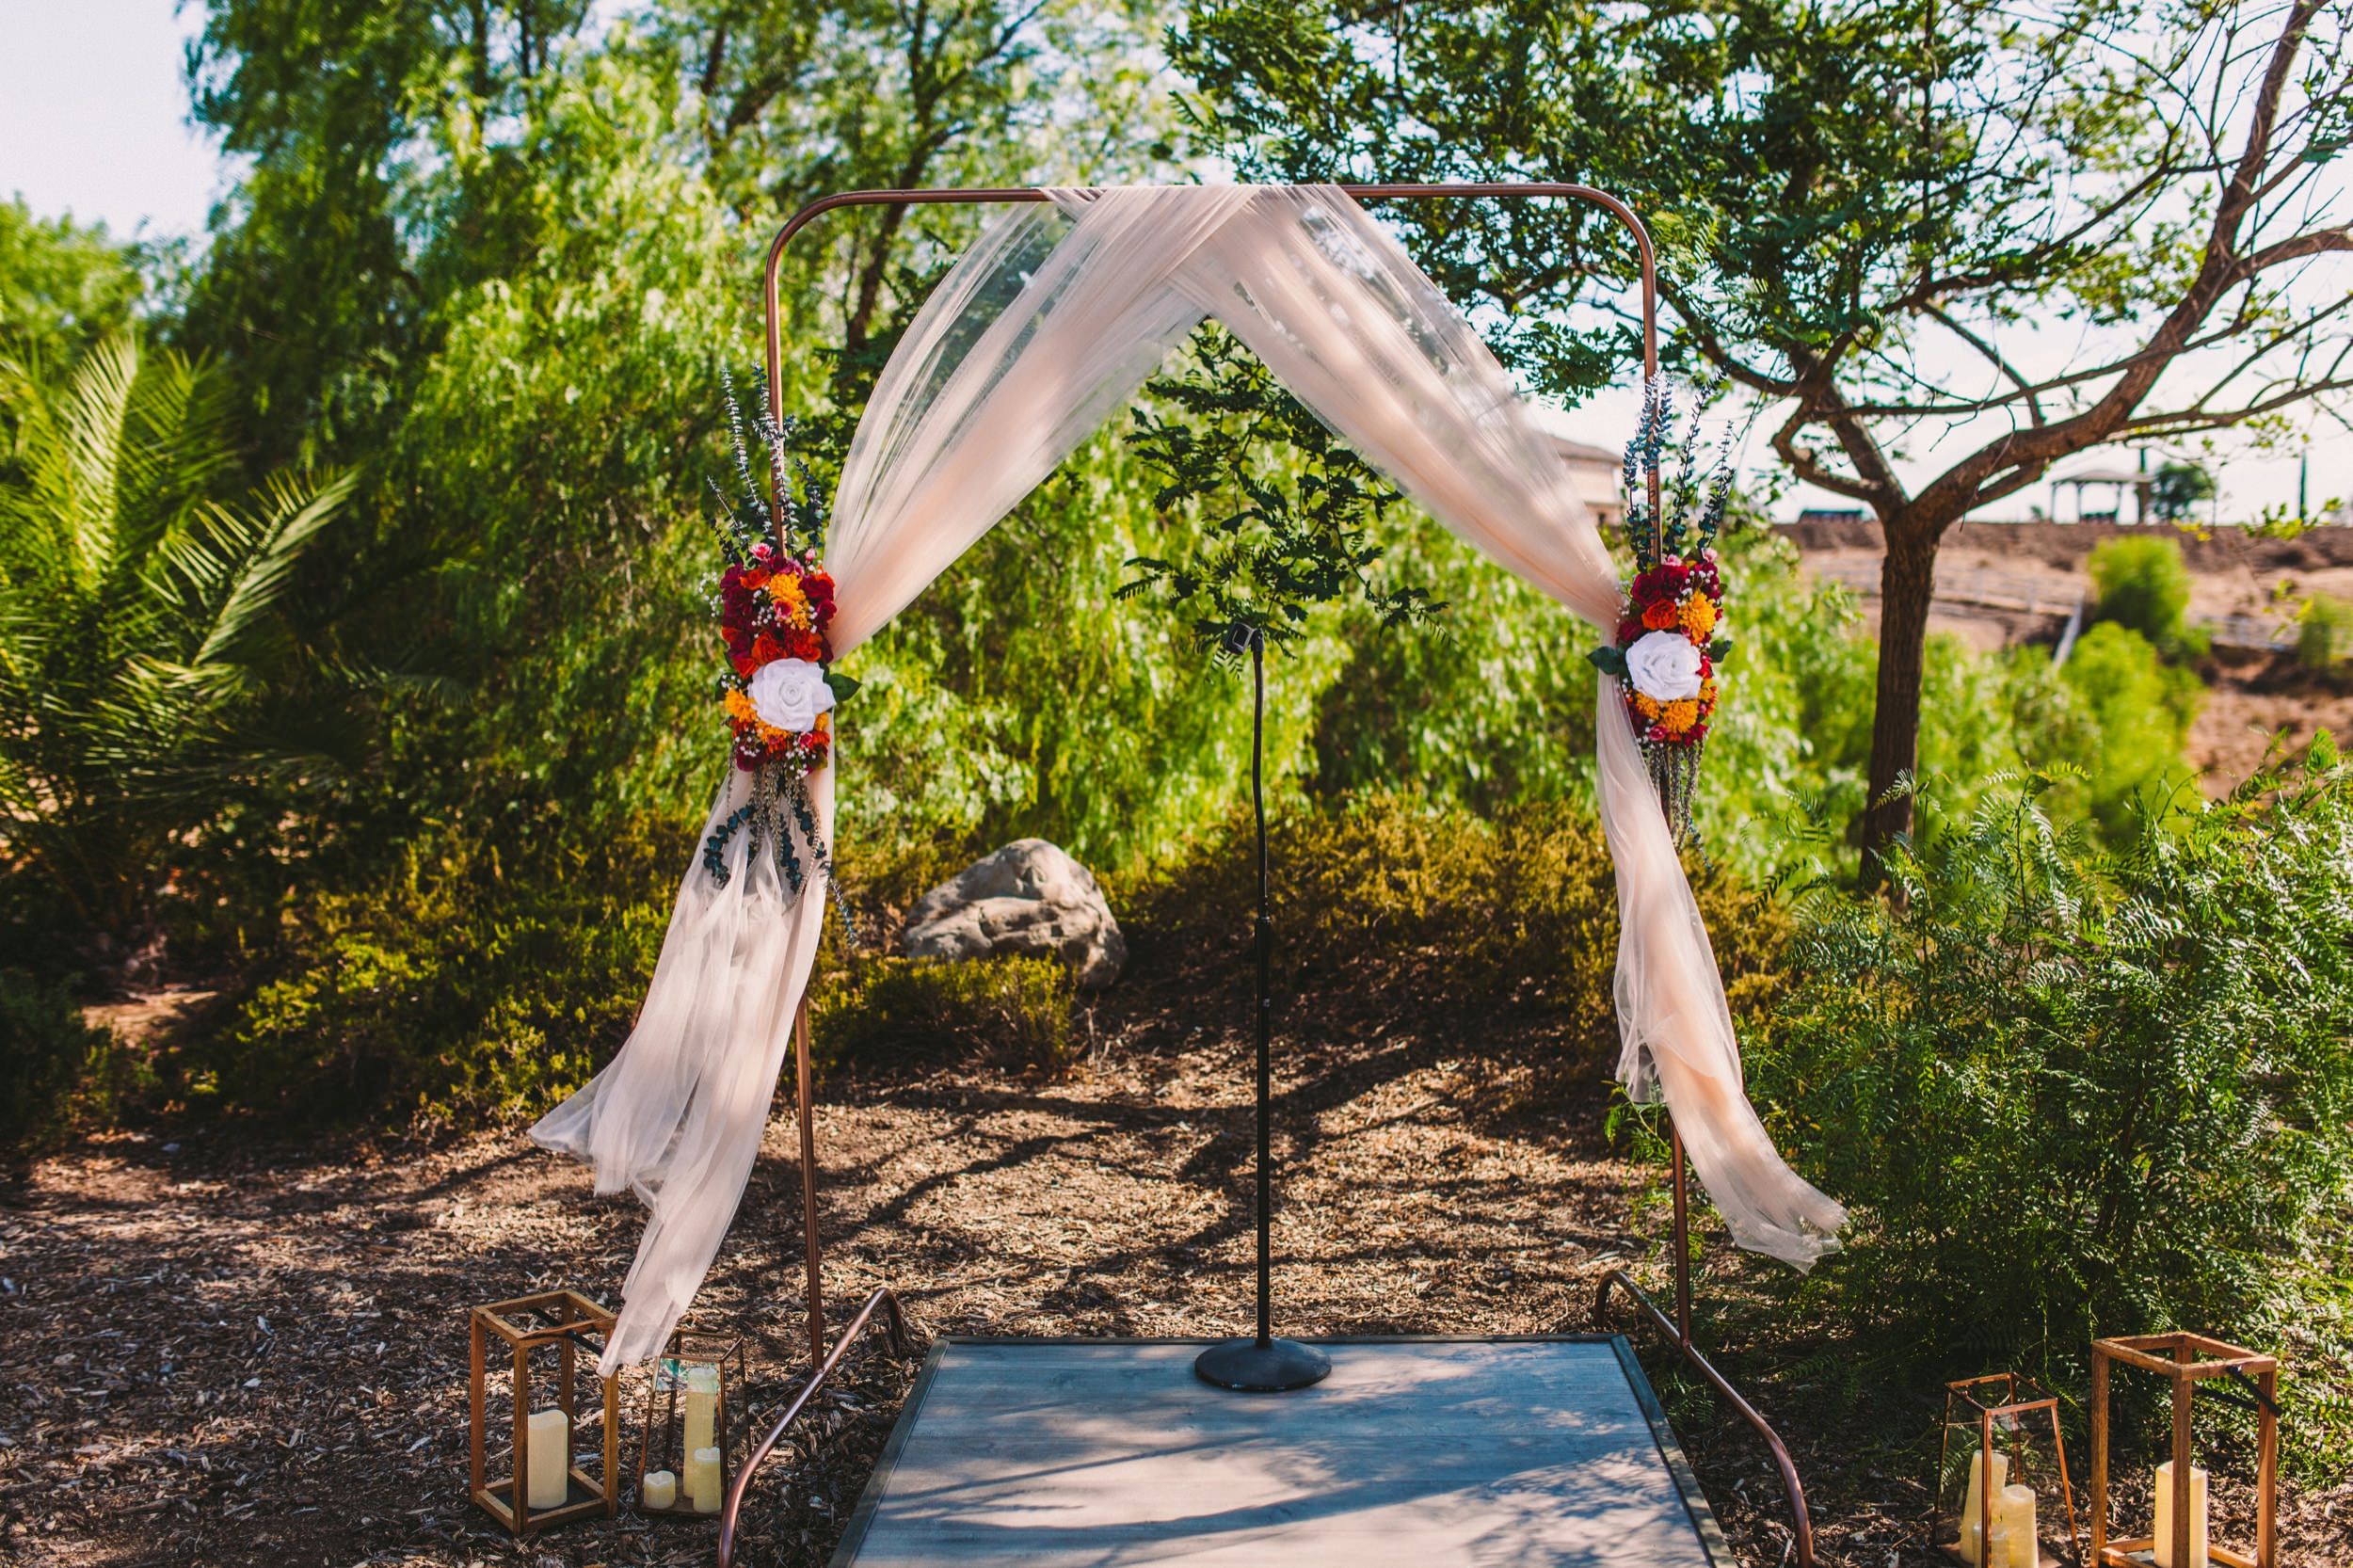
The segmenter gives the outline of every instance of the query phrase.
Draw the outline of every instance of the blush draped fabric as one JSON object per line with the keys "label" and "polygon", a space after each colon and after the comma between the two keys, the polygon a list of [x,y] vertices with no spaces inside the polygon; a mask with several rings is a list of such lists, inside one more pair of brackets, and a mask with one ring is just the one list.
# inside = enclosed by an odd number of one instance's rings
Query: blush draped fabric
{"label": "blush draped fabric", "polygon": [[[1620,600],[1615,569],[1553,443],[1470,325],[1346,192],[1320,186],[1177,186],[1055,191],[1051,205],[1016,208],[988,227],[928,299],[884,371],[843,467],[827,552],[839,606],[830,634],[843,654],[883,627],[1117,409],[1204,316],[1223,322],[1316,414],[1448,527],[1597,628],[1614,627]],[[533,1129],[539,1142],[592,1162],[600,1192],[635,1189],[652,1209],[602,1369],[654,1356],[700,1285],[747,1181],[823,917],[823,887],[791,894],[766,863],[747,863],[739,840],[727,885],[689,869],[638,1027],[609,1067]],[[1617,874],[1622,927],[1615,996],[1624,1044],[1619,1074],[1637,1099],[1665,1098],[1698,1174],[1739,1244],[1805,1268],[1835,1245],[1844,1211],[1784,1163],[1746,1098],[1733,1027],[1708,938],[1612,680],[1597,678],[1598,800]],[[820,832],[832,837],[834,767],[855,765],[853,733],[812,779]],[[705,831],[742,803],[745,776],[731,773]]]}

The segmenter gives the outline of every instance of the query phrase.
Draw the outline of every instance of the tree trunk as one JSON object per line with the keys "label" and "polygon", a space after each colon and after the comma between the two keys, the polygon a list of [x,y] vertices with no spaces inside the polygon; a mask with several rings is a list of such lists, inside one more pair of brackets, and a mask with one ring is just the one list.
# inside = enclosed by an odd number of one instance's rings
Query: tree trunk
{"label": "tree trunk", "polygon": [[1925,646],[1939,533],[1899,514],[1883,525],[1886,546],[1882,566],[1879,662],[1866,804],[1863,821],[1863,885],[1871,889],[1884,881],[1883,852],[1893,840],[1913,831],[1913,810],[1909,792],[1889,798],[1900,776],[1913,773],[1917,766]]}

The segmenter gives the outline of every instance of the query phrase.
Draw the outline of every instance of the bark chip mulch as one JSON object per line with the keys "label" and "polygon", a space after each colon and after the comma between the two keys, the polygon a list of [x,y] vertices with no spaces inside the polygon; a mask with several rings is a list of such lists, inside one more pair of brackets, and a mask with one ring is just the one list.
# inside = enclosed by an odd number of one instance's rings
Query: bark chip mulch
{"label": "bark chip mulch", "polygon": [[[467,1306],[567,1284],[613,1301],[642,1223],[633,1201],[594,1199],[583,1169],[531,1148],[519,1128],[424,1151],[267,1147],[215,1136],[113,1137],[45,1161],[0,1218],[0,1562],[59,1568],[149,1565],[622,1565],[712,1561],[712,1524],[621,1516],[559,1528],[517,1546],[465,1499]],[[1239,1035],[1131,1019],[1065,1075],[958,1067],[828,1088],[819,1117],[826,1284],[839,1321],[877,1285],[893,1287],[922,1333],[1136,1336],[1239,1333],[1250,1322],[1253,1267],[1246,1048]],[[1609,1267],[1652,1259],[1662,1219],[1640,1172],[1604,1144],[1602,1091],[1546,1080],[1540,1041],[1470,1049],[1369,1022],[1343,1040],[1286,1040],[1280,1063],[1279,1325],[1292,1334],[1561,1332],[1591,1328],[1594,1288]],[[807,1462],[764,1472],[751,1525],[755,1563],[822,1564],[863,1485],[909,1380],[874,1339],[817,1403]],[[793,1123],[780,1106],[749,1193],[696,1312],[751,1336],[756,1411],[778,1409],[804,1366]],[[1822,1561],[1889,1568],[1918,1562],[1925,1458],[1870,1449],[1868,1437],[1783,1423],[1813,1494]],[[1788,1537],[1764,1453],[1700,1386],[1649,1347],[1643,1356],[1743,1561],[1784,1561]],[[2285,1535],[2301,1568],[2345,1560],[2351,1501],[2298,1495]],[[642,1386],[633,1373],[623,1385],[623,1465],[632,1475]]]}

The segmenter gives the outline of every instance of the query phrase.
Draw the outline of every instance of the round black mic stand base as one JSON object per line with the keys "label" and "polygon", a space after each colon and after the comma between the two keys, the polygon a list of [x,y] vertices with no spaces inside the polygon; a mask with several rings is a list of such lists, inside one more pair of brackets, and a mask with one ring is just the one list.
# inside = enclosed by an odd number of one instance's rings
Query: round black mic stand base
{"label": "round black mic stand base", "polygon": [[1213,1385],[1238,1391],[1278,1392],[1304,1388],[1321,1381],[1332,1369],[1327,1356],[1305,1344],[1287,1338],[1237,1337],[1209,1346],[1196,1359],[1193,1367],[1197,1377]]}

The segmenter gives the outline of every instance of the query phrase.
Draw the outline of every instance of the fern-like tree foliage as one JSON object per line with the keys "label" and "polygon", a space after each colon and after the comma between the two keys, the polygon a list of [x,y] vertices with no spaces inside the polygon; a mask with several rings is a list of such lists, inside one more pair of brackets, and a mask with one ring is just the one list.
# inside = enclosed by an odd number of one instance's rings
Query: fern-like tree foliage
{"label": "fern-like tree foliage", "polygon": [[2295,1346],[2304,1400],[2344,1401],[2327,1368],[2345,1366],[2343,1307],[2353,1165],[2353,775],[2324,732],[2300,768],[2257,778],[2221,802],[2158,787],[2109,853],[2091,855],[2043,811],[2049,778],[2013,779],[1920,852],[1904,845],[1891,863],[1905,901],[1860,903],[1828,890],[1806,909],[1786,968],[1798,981],[1750,1057],[1750,1085],[1813,1177],[1854,1208],[1849,1249],[1808,1283],[1856,1333],[1928,1377],[2004,1366],[2030,1368],[2074,1386],[2093,1336],[2190,1328],[2277,1351]]}
{"label": "fern-like tree foliage", "polygon": [[1195,637],[1225,653],[1240,653],[1256,638],[1274,647],[1299,639],[1317,604],[1361,600],[1386,629],[1425,621],[1446,608],[1426,588],[1380,580],[1374,571],[1385,549],[1376,535],[1400,493],[1274,379],[1260,361],[1220,326],[1197,328],[1184,368],[1151,379],[1132,414],[1128,445],[1163,479],[1153,504],[1164,517],[1188,506],[1200,509],[1200,533],[1184,552],[1170,557],[1136,556],[1127,564],[1139,574],[1118,591],[1122,600],[1149,596],[1186,618]]}
{"label": "fern-like tree foliage", "polygon": [[33,362],[0,360],[0,394],[13,424],[13,445],[0,456],[0,868],[42,879],[89,935],[126,943],[141,938],[174,846],[257,779],[281,784],[327,777],[349,763],[362,737],[348,675],[327,666],[293,605],[297,564],[344,508],[351,479],[276,473],[232,501],[233,459],[216,381],[201,365],[171,353],[147,353],[129,332],[99,342],[62,374]]}

